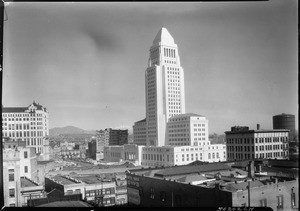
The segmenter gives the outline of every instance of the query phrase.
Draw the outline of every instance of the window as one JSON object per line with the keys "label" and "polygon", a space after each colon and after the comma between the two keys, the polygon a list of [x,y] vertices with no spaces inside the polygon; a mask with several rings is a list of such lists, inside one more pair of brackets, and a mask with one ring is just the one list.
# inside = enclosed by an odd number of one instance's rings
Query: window
{"label": "window", "polygon": [[24,172],[27,173],[28,173],[28,166],[24,166]]}
{"label": "window", "polygon": [[10,169],[8,170],[9,172],[9,182],[13,182],[14,180],[14,169]]}
{"label": "window", "polygon": [[160,192],[160,197],[162,202],[165,202],[166,200],[166,192]]}
{"label": "window", "polygon": [[279,195],[281,196],[277,196],[277,203],[278,201],[277,208],[279,209],[283,209],[283,195]]}
{"label": "window", "polygon": [[260,201],[260,207],[267,207],[267,199],[263,199],[261,200]]}
{"label": "window", "polygon": [[13,188],[11,189],[9,189],[9,197],[13,198],[14,196],[15,198],[15,189]]}
{"label": "window", "polygon": [[150,188],[150,198],[153,199],[154,199],[154,188]]}

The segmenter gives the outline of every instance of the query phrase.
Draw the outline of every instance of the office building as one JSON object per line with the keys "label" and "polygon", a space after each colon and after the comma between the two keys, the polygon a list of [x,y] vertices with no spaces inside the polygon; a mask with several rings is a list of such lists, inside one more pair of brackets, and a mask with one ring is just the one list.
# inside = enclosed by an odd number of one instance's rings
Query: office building
{"label": "office building", "polygon": [[104,146],[119,145],[129,144],[128,143],[128,130],[124,130],[108,128],[104,130],[95,131],[97,132],[97,134],[96,136],[99,147],[99,149],[103,149]]}
{"label": "office building", "polygon": [[147,166],[160,166],[183,165],[196,160],[212,162],[226,160],[226,146],[221,144],[213,145],[209,142],[208,120],[204,116],[192,113],[185,113],[184,71],[180,64],[180,58],[178,52],[178,48],[169,32],[163,26],[156,36],[150,49],[150,54],[148,67],[145,74],[146,102],[146,119],[136,122],[133,127],[133,131],[135,143],[141,145],[147,145],[142,148],[142,155],[141,164]]}
{"label": "office building", "polygon": [[168,139],[167,145],[178,146],[196,146],[209,145],[210,143],[208,136],[209,136],[208,131],[208,120],[203,116],[191,113],[185,113],[187,114],[176,115],[170,118],[167,124],[167,135]]}
{"label": "office building", "polygon": [[282,114],[277,115],[273,116],[273,129],[288,129],[289,131],[289,140],[292,141],[294,140],[295,136],[295,115],[282,113]]}
{"label": "office building", "polygon": [[97,145],[97,141],[96,139],[92,139],[89,143],[88,141],[88,157],[92,159],[96,159]]}
{"label": "office building", "polygon": [[27,147],[31,147],[35,148],[37,154],[40,154],[39,159],[45,160],[49,160],[49,142],[48,138],[49,132],[49,115],[47,109],[41,105],[34,102],[26,107],[2,107],[2,131],[3,137],[8,137],[15,141],[20,140],[25,141]]}
{"label": "office building", "polygon": [[133,134],[134,144],[141,145],[146,145],[146,119],[144,119],[139,121],[138,121],[134,123],[133,130]]}
{"label": "office building", "polygon": [[247,171],[238,168],[234,168],[232,162],[213,163],[207,164],[179,166],[164,168],[152,168],[136,169],[127,171],[128,204],[143,207],[202,207],[203,210],[206,207],[270,207],[274,210],[298,210],[299,207],[298,178],[294,178],[282,176],[268,176],[268,171],[265,176],[261,176],[255,169],[255,165],[253,161],[247,165]]}
{"label": "office building", "polygon": [[148,66],[145,73],[146,93],[146,135],[147,145],[154,146],[162,146],[166,145],[166,125],[170,117],[185,113],[184,75],[183,69],[180,64],[180,59],[177,46],[175,43],[173,38],[166,28],[161,28],[154,40],[150,52]]}
{"label": "office building", "polygon": [[232,127],[230,131],[225,132],[226,136],[227,160],[232,160],[255,159],[261,158],[276,159],[287,159],[289,155],[288,154],[288,134],[289,130],[284,129],[262,130],[258,126],[257,130],[249,130],[249,127]]}

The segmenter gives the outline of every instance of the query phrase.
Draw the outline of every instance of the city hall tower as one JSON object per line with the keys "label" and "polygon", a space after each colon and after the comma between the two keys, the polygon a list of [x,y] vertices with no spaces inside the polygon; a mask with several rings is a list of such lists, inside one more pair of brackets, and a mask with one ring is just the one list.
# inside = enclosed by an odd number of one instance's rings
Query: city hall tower
{"label": "city hall tower", "polygon": [[154,39],[152,47],[150,47],[150,54],[147,68],[145,74],[146,105],[146,142],[148,146],[164,146],[168,138],[166,134],[166,124],[170,117],[185,113],[184,74],[183,69],[180,64],[180,59],[177,44],[175,44],[174,40],[166,28],[162,27]]}

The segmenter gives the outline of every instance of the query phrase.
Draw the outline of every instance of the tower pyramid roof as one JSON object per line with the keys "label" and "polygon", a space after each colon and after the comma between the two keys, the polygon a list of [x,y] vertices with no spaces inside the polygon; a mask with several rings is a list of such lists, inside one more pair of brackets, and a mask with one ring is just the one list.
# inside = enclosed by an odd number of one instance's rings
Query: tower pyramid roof
{"label": "tower pyramid roof", "polygon": [[170,34],[166,28],[162,27],[157,34],[153,42],[153,45],[160,43],[164,45],[173,45],[175,44],[174,41],[173,37]]}

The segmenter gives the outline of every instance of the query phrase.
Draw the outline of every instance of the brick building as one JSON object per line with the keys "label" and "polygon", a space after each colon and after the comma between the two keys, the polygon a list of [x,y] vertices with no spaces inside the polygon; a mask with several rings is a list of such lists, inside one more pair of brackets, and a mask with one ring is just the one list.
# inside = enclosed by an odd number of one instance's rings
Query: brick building
{"label": "brick building", "polygon": [[234,163],[230,162],[224,162],[220,163],[214,163],[198,165],[192,165],[163,168],[152,168],[127,171],[128,201],[130,205],[149,207],[232,207],[242,207],[246,206],[257,207],[262,207],[266,206],[270,207],[274,210],[298,210],[299,205],[298,184],[298,177],[270,176],[266,175],[262,176],[257,173],[253,161],[248,164],[247,171],[232,167]]}

